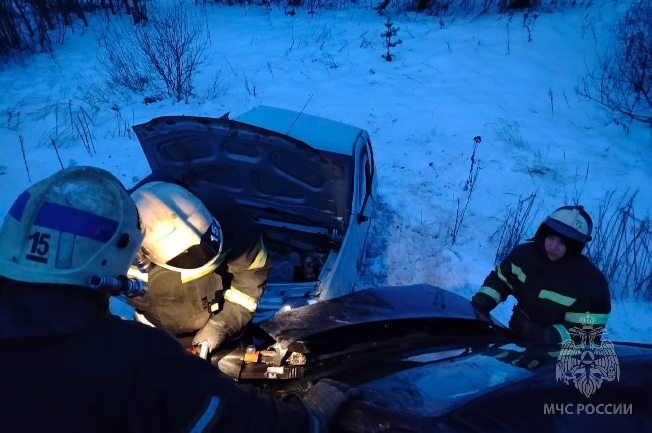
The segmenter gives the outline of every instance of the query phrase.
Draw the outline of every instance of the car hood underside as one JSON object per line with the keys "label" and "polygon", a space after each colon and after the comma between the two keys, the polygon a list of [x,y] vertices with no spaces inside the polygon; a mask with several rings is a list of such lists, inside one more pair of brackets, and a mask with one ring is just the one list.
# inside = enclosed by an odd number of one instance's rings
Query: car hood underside
{"label": "car hood underside", "polygon": [[347,187],[345,170],[342,165],[301,141],[263,128],[223,118],[213,118],[189,116],[163,116],[133,127],[152,171],[164,171],[191,191],[205,193],[213,189],[228,193],[243,205],[265,212],[268,218],[279,212],[292,222],[308,224],[343,232],[350,211],[347,206]]}

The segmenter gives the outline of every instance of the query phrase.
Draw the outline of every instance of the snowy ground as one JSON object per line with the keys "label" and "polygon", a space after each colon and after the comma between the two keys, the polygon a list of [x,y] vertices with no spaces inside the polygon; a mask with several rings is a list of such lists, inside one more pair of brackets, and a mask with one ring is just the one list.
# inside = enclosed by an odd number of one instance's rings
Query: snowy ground
{"label": "snowy ground", "polygon": [[[96,28],[69,35],[53,56],[41,54],[0,72],[0,137],[0,211],[3,216],[20,191],[61,168],[50,138],[58,142],[61,165],[95,165],[113,171],[129,188],[148,173],[147,163],[129,127],[160,115],[187,114],[218,116],[229,110],[233,117],[259,104],[299,110],[366,128],[372,136],[379,183],[379,199],[363,279],[367,286],[431,283],[471,297],[493,265],[502,215],[521,198],[537,192],[535,225],[553,209],[578,197],[592,215],[605,191],[651,184],[652,138],[650,131],[635,125],[629,133],[614,125],[605,126],[603,113],[593,103],[580,101],[573,90],[589,66],[596,64],[595,53],[610,43],[610,25],[623,7],[609,3],[599,6],[538,15],[529,40],[522,15],[446,19],[410,14],[391,17],[403,43],[392,49],[396,60],[387,63],[380,35],[385,19],[370,11],[354,9],[287,16],[281,11],[216,5],[208,9],[205,22],[210,32],[210,65],[197,77],[197,96],[187,103],[168,100],[145,105],[141,96],[124,97],[102,88]],[[652,306],[630,300],[615,302],[608,329],[612,339],[652,342]],[[483,137],[475,153],[479,169],[476,186],[455,243],[451,242],[458,199],[465,204],[464,182],[468,177],[475,136]],[[71,127],[70,113],[79,116],[81,106],[93,116],[94,155],[90,156]],[[639,215],[652,209],[652,194],[642,194],[637,201]],[[507,322],[511,302],[497,308],[498,318]],[[211,96],[209,89],[219,71],[219,90]],[[21,151],[21,139],[29,172],[29,179]]]}

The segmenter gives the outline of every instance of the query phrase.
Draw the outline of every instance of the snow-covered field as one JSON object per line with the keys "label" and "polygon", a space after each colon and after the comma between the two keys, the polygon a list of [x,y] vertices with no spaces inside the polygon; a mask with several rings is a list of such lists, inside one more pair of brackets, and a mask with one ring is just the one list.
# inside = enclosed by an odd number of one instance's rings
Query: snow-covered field
{"label": "snow-covered field", "polygon": [[[206,48],[210,60],[195,81],[196,96],[185,103],[169,99],[145,105],[142,96],[124,95],[103,86],[97,23],[88,30],[77,29],[53,55],[40,54],[0,72],[0,173],[0,211],[3,216],[19,192],[66,165],[94,165],[113,171],[129,188],[148,173],[147,161],[129,127],[161,115],[187,114],[218,116],[229,110],[233,117],[259,104],[299,110],[363,127],[372,134],[379,185],[377,208],[362,279],[367,286],[430,283],[471,296],[492,268],[503,216],[518,200],[536,192],[534,224],[526,234],[532,235],[541,219],[557,207],[579,199],[593,216],[606,191],[643,188],[635,205],[642,216],[652,208],[652,196],[643,189],[652,181],[652,138],[649,129],[634,125],[629,133],[617,125],[605,125],[603,112],[593,103],[579,100],[574,89],[600,51],[611,42],[611,25],[623,10],[623,5],[609,4],[541,14],[530,23],[531,41],[521,11],[513,15],[443,18],[413,14],[390,16],[402,43],[391,50],[396,59],[385,62],[382,34],[386,17],[356,7],[341,11],[318,11],[313,17],[300,10],[294,17],[277,10],[216,5],[206,9],[205,25],[211,35]],[[615,301],[608,328],[611,339],[652,341],[652,306],[632,300]],[[482,137],[474,153],[478,171],[475,187],[454,244],[452,238],[458,200],[463,208],[469,192],[462,190],[469,175],[475,136]],[[95,154],[90,156],[69,119],[79,118],[82,108],[90,115]],[[498,307],[497,316],[507,323],[511,302]],[[119,312],[125,309],[117,300],[112,306]],[[60,160],[50,141],[57,141]]]}

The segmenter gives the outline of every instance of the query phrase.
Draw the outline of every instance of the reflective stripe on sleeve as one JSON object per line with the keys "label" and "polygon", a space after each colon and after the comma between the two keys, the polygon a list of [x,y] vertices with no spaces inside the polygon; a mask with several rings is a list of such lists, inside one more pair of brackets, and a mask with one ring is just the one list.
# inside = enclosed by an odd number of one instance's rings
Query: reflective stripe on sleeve
{"label": "reflective stripe on sleeve", "polygon": [[258,304],[256,299],[238,290],[231,286],[230,289],[226,290],[224,294],[224,299],[230,302],[241,306],[252,313],[256,311]]}
{"label": "reflective stripe on sleeve", "polygon": [[496,272],[500,280],[504,282],[510,289],[510,290],[514,290],[512,286],[507,280],[502,273],[501,268],[500,270],[500,265],[497,265],[496,268]]}
{"label": "reflective stripe on sleeve", "polygon": [[205,411],[195,425],[191,430],[191,433],[202,433],[206,427],[210,424],[217,414],[217,411],[219,407],[220,398],[214,395],[210,400],[207,407]]}
{"label": "reflective stripe on sleeve", "polygon": [[571,305],[576,302],[576,299],[571,297],[565,296],[555,292],[547,290],[541,290],[538,297],[542,299],[546,299],[567,307]]}
{"label": "reflective stripe on sleeve", "polygon": [[599,326],[606,325],[608,318],[609,314],[593,314],[588,312],[584,313],[567,312],[565,315],[565,320],[571,323],[583,324],[590,325],[597,325]]}
{"label": "reflective stripe on sleeve", "polygon": [[520,267],[519,267],[512,263],[511,266],[512,273],[517,277],[520,282],[524,283],[526,279],[526,275],[525,274]]}
{"label": "reflective stripe on sleeve", "polygon": [[482,286],[479,290],[479,292],[483,293],[489,296],[496,301],[497,304],[501,302],[502,298],[499,292],[492,288],[487,286]]}
{"label": "reflective stripe on sleeve", "polygon": [[262,240],[261,238],[260,245],[260,249],[257,255],[254,260],[248,268],[249,270],[258,269],[264,267],[267,261],[267,252]]}

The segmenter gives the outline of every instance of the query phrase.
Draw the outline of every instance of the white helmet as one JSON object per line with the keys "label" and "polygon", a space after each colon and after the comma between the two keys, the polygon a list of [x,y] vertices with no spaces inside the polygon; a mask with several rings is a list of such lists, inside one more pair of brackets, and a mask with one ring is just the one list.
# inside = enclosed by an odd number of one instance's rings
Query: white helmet
{"label": "white helmet", "polygon": [[124,187],[116,177],[104,169],[80,166],[62,170],[35,184],[19,195],[9,211],[0,230],[0,276],[24,282],[67,284],[89,287],[92,275],[115,277],[126,274],[142,242],[143,234],[140,229],[137,210]]}
{"label": "white helmet", "polygon": [[202,202],[185,188],[172,183],[156,181],[147,183],[132,192],[131,197],[138,208],[145,231],[145,237],[142,244],[144,254],[155,264],[179,272],[190,269],[199,269],[216,260],[222,249],[222,235],[220,226]]}
{"label": "white helmet", "polygon": [[588,213],[585,211],[583,206],[579,205],[577,206],[563,206],[557,209],[548,216],[544,222],[549,227],[560,234],[570,239],[584,244],[589,242],[592,238],[593,223]]}

